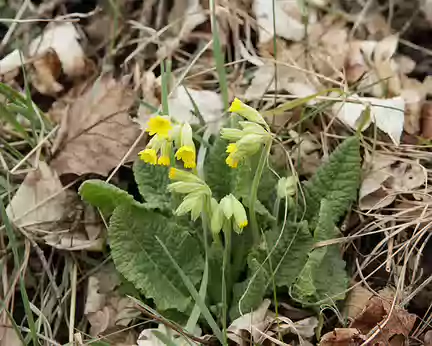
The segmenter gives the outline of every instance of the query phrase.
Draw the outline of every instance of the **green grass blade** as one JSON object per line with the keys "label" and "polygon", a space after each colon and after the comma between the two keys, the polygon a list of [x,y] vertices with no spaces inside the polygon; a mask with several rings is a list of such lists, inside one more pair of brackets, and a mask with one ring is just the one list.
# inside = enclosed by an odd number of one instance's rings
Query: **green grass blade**
{"label": "green grass blade", "polygon": [[220,342],[224,345],[226,345],[222,332],[211,314],[204,301],[201,297],[189,278],[185,274],[182,269],[174,259],[165,245],[160,239],[160,238],[156,236],[156,240],[157,240],[172,263],[178,272],[182,279],[189,292],[195,301],[198,305],[204,317],[215,335]]}
{"label": "green grass blade", "polygon": [[228,86],[227,82],[226,71],[224,63],[224,56],[221,47],[219,36],[219,32],[216,14],[215,0],[210,0],[210,7],[211,15],[210,17],[211,21],[211,25],[213,44],[213,49],[216,68],[218,75],[222,98],[225,110],[227,110],[229,106],[228,93]]}
{"label": "green grass blade", "polygon": [[[24,278],[21,272],[20,275],[20,290],[23,303],[30,330],[31,339],[34,346],[38,346],[38,340],[36,328],[32,311],[31,310],[29,299],[26,291]],[[20,270],[20,261],[18,251],[18,246],[16,241],[16,237],[12,226],[6,213],[6,211],[2,201],[0,201],[0,215],[5,227],[7,235],[12,246],[12,251],[14,258],[14,262],[16,270]]]}

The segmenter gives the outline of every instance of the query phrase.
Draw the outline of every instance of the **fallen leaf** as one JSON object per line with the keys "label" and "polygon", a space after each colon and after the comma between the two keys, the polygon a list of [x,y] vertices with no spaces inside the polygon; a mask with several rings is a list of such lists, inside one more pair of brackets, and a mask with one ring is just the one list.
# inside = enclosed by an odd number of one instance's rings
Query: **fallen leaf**
{"label": "fallen leaf", "polygon": [[[259,43],[263,44],[273,39],[274,33],[278,36],[288,40],[299,41],[303,39],[306,33],[306,29],[301,20],[301,12],[300,5],[295,1],[274,0],[275,11],[273,12],[273,2],[265,0],[254,0],[253,5],[253,10],[257,21],[259,38]],[[274,31],[274,23],[276,27]],[[275,12],[275,16],[272,15]]]}
{"label": "fallen leaf", "polygon": [[355,286],[349,293],[344,306],[344,316],[350,320],[355,319],[362,311],[366,305],[373,294],[371,291],[362,286]]}
{"label": "fallen leaf", "polygon": [[51,224],[60,220],[63,215],[65,210],[66,194],[56,172],[49,167],[45,162],[39,161],[38,166],[35,170],[28,173],[23,182],[7,207],[6,210],[8,217],[14,222],[16,226],[21,227],[36,225],[40,228],[47,226],[52,226]]}
{"label": "fallen leaf", "polygon": [[[260,100],[266,92],[279,91],[283,90],[299,97],[305,97],[316,93],[317,89],[313,86],[305,76],[305,74],[299,71],[286,66],[278,66],[276,75],[274,64],[266,64],[257,68],[254,73],[252,81],[245,93],[245,99],[250,100]],[[277,76],[277,80],[275,83],[275,76]]]}
{"label": "fallen leaf", "polygon": [[407,133],[415,135],[420,132],[421,112],[423,104],[426,99],[426,91],[423,84],[417,80],[412,78],[406,78],[406,77],[402,79],[402,87],[400,96],[404,99],[405,105],[405,114],[404,129]]}
{"label": "fallen leaf", "polygon": [[271,329],[276,333],[280,333],[284,335],[288,333],[294,334],[303,339],[309,339],[315,336],[315,330],[318,326],[319,323],[317,318],[313,316],[294,322],[283,316],[277,316],[275,319],[275,326]]}
{"label": "fallen leaf", "polygon": [[430,330],[426,332],[424,336],[424,346],[432,346],[432,330]]}
{"label": "fallen leaf", "polygon": [[21,66],[22,62],[21,55],[23,58],[25,62],[24,55],[20,50],[16,49],[15,49],[1,60],[0,61],[0,75],[4,75],[8,73],[13,73],[13,77],[14,77],[19,73],[19,69]]}
{"label": "fallen leaf", "polygon": [[426,101],[423,105],[422,110],[421,131],[422,137],[429,140],[432,139],[432,101]]}
{"label": "fallen leaf", "polygon": [[82,251],[82,250],[98,252],[102,251],[105,245],[105,239],[99,238],[93,240],[89,240],[86,236],[81,233],[56,233],[47,234],[44,238],[45,243],[55,248],[60,250],[77,251]]}
{"label": "fallen leaf", "polygon": [[140,133],[138,125],[131,120],[127,112],[134,100],[131,91],[121,82],[115,80],[109,76],[104,76],[95,82],[93,86],[88,88],[71,106],[66,115],[67,119],[62,122],[59,132],[62,136],[59,140],[61,144],[58,152],[50,165],[60,174],[71,173],[79,175],[90,173],[96,173],[104,176],[120,162]]}
{"label": "fallen leaf", "polygon": [[367,129],[372,121],[374,122],[379,129],[388,134],[395,145],[399,145],[404,125],[404,117],[405,103],[402,97],[397,97],[390,99],[383,99],[364,97],[359,97],[355,95],[351,97],[360,103],[348,102],[338,102],[333,105],[333,112],[339,119],[352,128],[356,130],[362,122],[359,120],[362,114],[369,105],[370,109],[370,120],[361,130],[363,131]]}
{"label": "fallen leaf", "polygon": [[378,296],[374,296],[369,301],[362,313],[352,322],[350,327],[360,330],[363,334],[367,334],[374,328],[380,325],[380,331],[370,343],[377,344],[386,345],[392,337],[399,334],[407,337],[414,326],[416,319],[416,315],[410,313],[396,305],[392,310],[392,299]]}
{"label": "fallen leaf", "polygon": [[11,325],[5,325],[7,326],[2,326],[2,330],[0,332],[1,336],[0,341],[0,346],[19,346],[23,345],[15,330]]}
{"label": "fallen leaf", "polygon": [[363,167],[365,174],[359,192],[359,207],[363,210],[375,210],[386,206],[392,203],[395,199],[398,193],[413,193],[415,189],[419,188],[425,183],[427,178],[426,169],[420,164],[411,160],[401,160],[397,157],[376,153],[372,156],[366,153]]}
{"label": "fallen leaf", "polygon": [[359,330],[355,328],[335,328],[334,331],[326,333],[321,339],[318,346],[347,346],[360,345],[366,340],[365,336],[361,334]]}
{"label": "fallen leaf", "polygon": [[63,90],[63,86],[57,82],[57,78],[60,76],[61,70],[61,65],[59,59],[54,51],[47,51],[43,56],[35,60],[33,63],[34,72],[31,75],[31,80],[33,85],[41,94],[50,95],[54,95],[59,92]]}
{"label": "fallen leaf", "polygon": [[245,332],[252,336],[252,339],[256,342],[258,342],[262,336],[261,332],[265,330],[267,326],[271,323],[271,320],[267,319],[266,318],[271,301],[266,298],[259,307],[254,311],[241,316],[235,320],[230,325],[227,330],[228,338],[238,344],[242,344],[243,335]]}
{"label": "fallen leaf", "polygon": [[[157,328],[147,328],[142,331],[139,336],[137,342],[137,346],[163,346],[167,345],[157,336],[162,334],[171,341],[172,345],[181,346],[194,345],[199,345],[192,340],[188,339],[187,340],[176,332],[168,328],[164,324],[159,324]],[[201,331],[198,327],[194,334],[196,336],[201,336]]]}
{"label": "fallen leaf", "polygon": [[420,8],[424,14],[429,23],[432,24],[432,0],[426,0],[421,3],[421,7]]}
{"label": "fallen leaf", "polygon": [[84,312],[91,326],[90,333],[93,337],[114,329],[120,329],[129,325],[134,319],[140,315],[140,312],[134,308],[135,305],[131,299],[122,296],[118,293],[117,288],[120,283],[118,275],[113,265],[111,264],[104,267],[96,274],[89,277],[87,291],[87,297]]}
{"label": "fallen leaf", "polygon": [[171,116],[178,122],[188,122],[191,124],[199,124],[199,120],[195,114],[194,102],[204,121],[208,126],[212,133],[217,133],[220,128],[223,112],[223,103],[220,95],[212,91],[204,90],[197,90],[181,86],[175,90],[175,91],[168,100],[168,104]]}
{"label": "fallen leaf", "polygon": [[46,26],[43,33],[29,44],[29,57],[40,56],[46,54],[49,50],[53,50],[57,55],[61,63],[64,73],[69,77],[75,77],[84,75],[86,72],[86,58],[83,50],[78,40],[79,40],[80,36],[73,23],[67,22],[61,23],[51,23]]}

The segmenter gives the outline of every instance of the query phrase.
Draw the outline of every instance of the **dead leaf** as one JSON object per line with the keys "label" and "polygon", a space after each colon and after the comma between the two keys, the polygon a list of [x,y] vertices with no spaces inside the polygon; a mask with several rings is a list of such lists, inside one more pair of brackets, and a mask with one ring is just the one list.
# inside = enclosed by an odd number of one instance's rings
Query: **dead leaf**
{"label": "dead leaf", "polygon": [[274,22],[276,26],[276,35],[288,40],[299,41],[303,39],[306,33],[306,29],[301,20],[301,11],[298,3],[294,1],[275,0],[275,18],[273,18],[273,6],[271,1],[263,0],[254,0],[253,5],[253,9],[258,26],[259,42],[261,45],[273,39],[274,33]]}
{"label": "dead leaf", "polygon": [[421,123],[422,137],[426,139],[432,139],[432,102],[430,101],[426,101],[423,106],[422,109],[422,121]]}
{"label": "dead leaf", "polygon": [[425,168],[420,164],[414,161],[408,160],[401,160],[397,157],[375,153],[373,157],[366,153],[363,167],[365,174],[360,188],[359,197],[359,207],[363,210],[375,210],[386,206],[392,203],[395,199],[398,193],[413,193],[415,189],[421,187],[426,181],[427,177]]}
{"label": "dead leaf", "polygon": [[259,100],[267,92],[277,91],[281,91],[283,90],[299,97],[303,97],[310,96],[318,91],[306,77],[304,73],[286,66],[278,66],[277,71],[277,83],[275,83],[275,68],[273,64],[266,64],[257,68],[254,73],[252,81],[245,93],[245,99],[250,100]]}
{"label": "dead leaf", "polygon": [[127,112],[134,100],[131,91],[121,82],[115,80],[109,76],[104,76],[95,82],[93,86],[87,89],[72,105],[67,113],[67,120],[62,122],[59,132],[65,135],[60,141],[60,150],[50,165],[60,174],[71,173],[79,175],[90,173],[96,173],[104,176],[120,162],[140,133],[138,126],[130,118]]}
{"label": "dead leaf", "polygon": [[274,327],[270,328],[275,334],[280,333],[283,335],[289,334],[287,333],[293,334],[303,339],[310,339],[315,336],[315,330],[318,326],[319,323],[317,317],[313,316],[294,322],[287,318],[283,316],[275,316]]}
{"label": "dead leaf", "polygon": [[361,345],[366,338],[362,335],[358,329],[354,328],[335,328],[334,331],[326,333],[321,339],[318,346],[348,346]]}
{"label": "dead leaf", "polygon": [[2,326],[1,337],[0,342],[0,346],[20,346],[23,344],[22,343],[15,330],[12,326],[8,325],[6,326]]}
{"label": "dead leaf", "polygon": [[53,223],[61,219],[65,210],[66,194],[56,172],[49,167],[45,162],[40,161],[36,169],[27,174],[23,182],[7,207],[6,211],[9,218],[14,222],[16,226],[21,227],[33,225],[38,225],[38,228],[43,228],[44,224],[49,226]]}
{"label": "dead leaf", "polygon": [[432,330],[430,330],[426,332],[424,336],[424,346],[432,346]]}
{"label": "dead leaf", "polygon": [[360,103],[348,102],[338,102],[333,105],[332,111],[339,119],[352,128],[357,130],[360,124],[359,120],[362,114],[369,105],[370,109],[370,119],[361,130],[365,131],[373,121],[379,129],[387,134],[394,143],[395,145],[399,145],[404,125],[404,115],[405,103],[402,97],[397,97],[390,99],[383,99],[364,97],[359,97],[354,94],[351,98]]}
{"label": "dead leaf", "polygon": [[406,77],[402,79],[402,87],[400,96],[404,99],[406,108],[405,109],[405,114],[404,129],[407,133],[415,135],[420,132],[421,110],[424,103],[426,99],[426,92],[423,84],[417,80],[412,78],[406,78]]}
{"label": "dead leaf", "polygon": [[[190,345],[194,346],[199,344],[192,340],[188,339],[187,340],[176,332],[168,328],[164,324],[159,324],[157,328],[147,328],[142,331],[139,336],[136,342],[138,346],[163,346],[167,345],[157,336],[158,333],[162,334],[171,341],[172,344],[178,346],[186,346]],[[198,327],[194,334],[196,336],[201,336],[201,331]]]}
{"label": "dead leaf", "polygon": [[373,296],[369,301],[362,313],[353,321],[350,327],[360,330],[363,334],[367,334],[374,328],[380,325],[380,331],[370,343],[377,343],[381,345],[386,345],[392,337],[399,334],[407,337],[414,326],[416,319],[416,315],[409,313],[396,305],[393,310],[391,309],[392,303],[392,299],[387,299],[384,297]]}
{"label": "dead leaf", "polygon": [[105,238],[100,238],[89,240],[86,236],[81,233],[72,232],[64,233],[52,233],[47,235],[44,238],[45,243],[55,248],[60,250],[77,251],[82,251],[82,250],[98,252],[102,251],[105,245]]}
{"label": "dead leaf", "polygon": [[134,308],[134,304],[132,300],[126,297],[122,297],[116,289],[120,283],[117,272],[112,264],[102,268],[97,274],[90,276],[88,281],[87,296],[85,307],[85,314],[91,326],[90,333],[93,337],[114,329],[120,329],[129,325],[133,319],[140,315],[140,312]]}
{"label": "dead leaf", "polygon": [[10,74],[9,78],[12,79],[17,75],[18,75],[21,64],[22,64],[21,56],[24,58],[22,58],[25,62],[24,54],[18,49],[15,49],[10,53],[0,60],[0,75]]}
{"label": "dead leaf", "polygon": [[265,330],[267,326],[271,323],[271,320],[266,319],[269,307],[271,303],[269,299],[265,299],[259,307],[255,311],[243,315],[238,318],[231,323],[227,330],[228,338],[238,344],[242,344],[243,335],[245,332],[252,336],[252,339],[256,342],[258,342],[262,336],[261,332]]}
{"label": "dead leaf", "polygon": [[349,293],[344,306],[344,316],[351,320],[356,318],[362,311],[366,305],[373,294],[371,291],[362,286],[355,286]]}
{"label": "dead leaf", "polygon": [[42,94],[47,95],[54,95],[59,92],[63,90],[63,86],[57,82],[57,78],[60,76],[61,70],[61,64],[55,52],[51,50],[46,52],[43,56],[37,59],[33,63],[34,73],[31,74],[31,78],[33,86]]}
{"label": "dead leaf", "polygon": [[54,22],[47,25],[44,30],[43,34],[32,41],[29,46],[29,56],[31,57],[44,55],[47,51],[52,50],[56,53],[61,63],[64,73],[69,77],[76,77],[84,75],[86,72],[86,58],[83,50],[79,42],[80,36],[73,23],[69,22],[57,23]]}
{"label": "dead leaf", "polygon": [[203,90],[197,90],[180,86],[175,91],[168,100],[169,107],[172,118],[179,122],[188,122],[191,124],[199,124],[199,120],[195,114],[194,102],[203,119],[208,126],[212,133],[218,133],[221,123],[223,112],[223,103],[220,95],[213,91]]}

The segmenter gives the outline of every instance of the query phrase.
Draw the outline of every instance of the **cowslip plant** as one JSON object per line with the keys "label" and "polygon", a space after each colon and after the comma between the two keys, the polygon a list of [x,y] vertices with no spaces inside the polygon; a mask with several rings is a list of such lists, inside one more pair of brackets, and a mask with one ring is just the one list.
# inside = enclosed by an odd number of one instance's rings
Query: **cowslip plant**
{"label": "cowslip plant", "polygon": [[[108,233],[113,260],[118,270],[148,299],[152,299],[158,310],[168,312],[175,310],[186,316],[191,315],[195,304],[200,306],[201,313],[208,317],[210,311],[224,329],[227,322],[258,307],[264,297],[280,292],[288,293],[299,303],[310,306],[329,304],[343,297],[349,281],[338,245],[314,248],[316,242],[339,237],[338,223],[356,197],[360,174],[360,143],[357,137],[349,137],[337,148],[309,181],[301,184],[293,171],[278,179],[271,168],[270,151],[272,143],[277,139],[263,117],[258,111],[235,99],[229,110],[232,114],[231,126],[222,128],[219,136],[202,145],[209,146],[203,165],[202,173],[198,174],[196,143],[193,139],[193,130],[189,124],[175,122],[168,116],[157,116],[149,120],[147,131],[152,137],[132,167],[142,200],[137,201],[125,191],[102,181],[88,180],[79,188],[82,198],[100,209],[104,215],[110,217]],[[196,301],[198,289],[204,301]]]}

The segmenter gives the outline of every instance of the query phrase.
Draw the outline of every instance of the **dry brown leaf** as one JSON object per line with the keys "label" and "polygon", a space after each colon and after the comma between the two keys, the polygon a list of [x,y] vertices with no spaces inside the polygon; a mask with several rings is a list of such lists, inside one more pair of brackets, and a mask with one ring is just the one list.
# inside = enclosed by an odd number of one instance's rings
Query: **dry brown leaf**
{"label": "dry brown leaf", "polygon": [[399,334],[407,337],[414,326],[416,319],[416,315],[408,313],[407,311],[397,306],[397,304],[392,310],[392,299],[388,299],[387,297],[380,297],[376,296],[370,299],[366,307],[363,311],[353,322],[350,327],[358,329],[364,334],[368,333],[379,325],[381,330],[371,342],[372,344],[387,345],[390,339],[394,336]]}
{"label": "dry brown leaf", "polygon": [[7,207],[6,211],[10,219],[15,221],[16,226],[23,227],[25,226],[36,225],[40,228],[47,226],[51,226],[51,224],[61,219],[65,210],[66,194],[56,172],[49,167],[45,162],[40,161],[37,168],[29,173],[27,175],[17,192]]}
{"label": "dry brown leaf", "polygon": [[422,132],[421,133],[423,138],[428,139],[432,139],[432,103],[431,101],[427,101],[423,104],[422,111],[422,117],[421,128]]}
{"label": "dry brown leaf", "polygon": [[432,346],[432,330],[430,330],[426,332],[424,336],[424,346]]}
{"label": "dry brown leaf", "polygon": [[14,328],[10,325],[5,325],[7,326],[2,326],[0,332],[0,346],[22,346],[22,344],[20,339],[17,334],[17,333]]}
{"label": "dry brown leaf", "polygon": [[263,335],[258,331],[264,331],[269,324],[271,324],[271,320],[267,319],[268,309],[270,305],[270,300],[265,299],[261,305],[254,311],[241,316],[235,320],[230,325],[227,330],[228,338],[238,344],[242,344],[243,334],[245,333],[251,335],[253,340],[257,343]]}
{"label": "dry brown leaf", "polygon": [[38,37],[31,42],[29,48],[29,53],[30,57],[43,55],[50,50],[54,50],[60,60],[64,73],[69,77],[76,77],[84,75],[86,72],[86,58],[83,50],[78,40],[79,40],[80,36],[73,23],[69,22],[57,23],[54,22],[47,25],[44,30],[43,34]]}
{"label": "dry brown leaf", "polygon": [[91,326],[90,333],[93,337],[102,333],[116,329],[120,329],[129,325],[133,319],[140,315],[140,312],[134,308],[134,304],[131,299],[121,296],[116,289],[119,285],[120,281],[114,266],[111,264],[102,268],[97,274],[90,276],[88,281],[87,296],[85,307],[85,314]]}
{"label": "dry brown leaf", "polygon": [[57,82],[57,78],[60,76],[61,70],[61,64],[55,52],[51,50],[46,52],[43,56],[37,59],[33,63],[34,73],[31,74],[31,78],[33,86],[42,94],[49,95],[54,95],[59,92],[63,90],[63,86]]}
{"label": "dry brown leaf", "polygon": [[127,112],[134,100],[132,92],[121,82],[115,80],[109,76],[104,76],[95,82],[93,86],[87,89],[82,96],[75,101],[67,113],[67,119],[63,121],[59,132],[65,136],[61,138],[60,148],[51,165],[60,174],[71,173],[79,175],[90,173],[96,173],[104,176],[120,162],[140,133],[138,125],[131,120]]}
{"label": "dry brown leaf", "polygon": [[350,292],[348,296],[344,305],[344,316],[351,320],[357,317],[362,311],[366,305],[373,294],[369,290],[362,286],[355,286]]}
{"label": "dry brown leaf", "polygon": [[365,339],[365,336],[361,334],[359,330],[355,328],[335,328],[334,331],[326,333],[321,339],[318,346],[358,346],[362,344]]}
{"label": "dry brown leaf", "polygon": [[363,210],[372,210],[381,208],[390,204],[395,200],[397,193],[413,193],[418,188],[422,186],[425,182],[427,177],[425,168],[420,164],[414,161],[408,160],[401,161],[397,157],[375,153],[373,157],[366,153],[363,170],[366,171],[360,188],[359,197],[359,207]]}
{"label": "dry brown leaf", "polygon": [[417,80],[412,78],[408,78],[404,77],[406,78],[402,78],[402,83],[401,96],[404,100],[406,105],[405,112],[404,130],[408,133],[414,135],[419,134],[420,130],[421,112],[423,104],[426,99],[426,91],[423,84]]}

